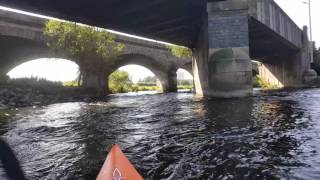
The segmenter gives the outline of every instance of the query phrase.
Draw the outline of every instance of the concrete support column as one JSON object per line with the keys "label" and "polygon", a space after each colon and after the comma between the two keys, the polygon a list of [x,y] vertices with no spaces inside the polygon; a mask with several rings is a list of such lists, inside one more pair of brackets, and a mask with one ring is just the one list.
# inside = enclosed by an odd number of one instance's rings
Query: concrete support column
{"label": "concrete support column", "polygon": [[309,41],[308,32],[308,28],[309,27],[305,26],[303,28],[303,38],[302,36],[303,42],[303,47],[301,51],[302,51],[300,55],[301,57],[303,68],[302,78],[304,84],[309,85],[315,83],[315,82],[317,78],[317,72],[313,69],[311,69],[311,62],[312,64],[311,59],[313,59],[313,42],[311,42]]}
{"label": "concrete support column", "polygon": [[101,74],[90,72],[85,72],[83,76],[83,85],[82,83],[83,88],[90,93],[100,97],[104,96],[108,94],[108,81],[106,76],[103,72],[103,74]]}
{"label": "concrete support column", "polygon": [[89,93],[96,96],[101,97],[102,97],[108,94],[108,79],[107,74],[104,68],[104,66],[99,66],[99,64],[92,66],[87,66],[80,68],[82,72],[83,77],[82,78],[82,87]]}
{"label": "concrete support column", "polygon": [[170,72],[167,72],[166,77],[164,80],[163,78],[161,82],[162,84],[162,89],[164,93],[175,92],[177,92],[177,76],[176,71],[169,71]]}
{"label": "concrete support column", "polygon": [[207,14],[204,14],[203,19],[203,25],[198,37],[198,41],[195,48],[193,63],[193,70],[196,93],[200,95],[218,98],[229,98],[250,96],[252,92],[252,64],[249,55],[249,41],[248,18],[248,6],[246,0],[230,0],[222,2],[208,2],[207,7]]}

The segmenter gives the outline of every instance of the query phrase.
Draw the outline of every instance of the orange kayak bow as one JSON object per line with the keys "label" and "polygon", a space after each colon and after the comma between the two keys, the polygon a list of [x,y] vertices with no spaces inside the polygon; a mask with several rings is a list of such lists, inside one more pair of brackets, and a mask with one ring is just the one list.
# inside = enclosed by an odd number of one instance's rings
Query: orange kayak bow
{"label": "orange kayak bow", "polygon": [[123,153],[118,145],[113,145],[101,170],[96,180],[143,180],[142,176],[141,176]]}

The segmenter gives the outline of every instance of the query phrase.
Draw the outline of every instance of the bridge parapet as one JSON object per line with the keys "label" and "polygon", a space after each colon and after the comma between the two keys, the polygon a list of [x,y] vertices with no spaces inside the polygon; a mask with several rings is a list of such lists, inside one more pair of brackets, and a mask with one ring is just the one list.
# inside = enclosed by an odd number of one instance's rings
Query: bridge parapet
{"label": "bridge parapet", "polygon": [[295,23],[274,0],[252,0],[250,4],[251,5],[250,10],[251,16],[252,16],[259,21],[286,39],[293,44],[298,47],[302,47],[302,36],[303,32]]}
{"label": "bridge parapet", "polygon": [[[53,53],[47,48],[46,43],[47,42],[43,32],[45,25],[48,19],[4,10],[0,10],[0,45],[10,50],[7,50],[8,58],[4,63],[8,63],[6,70],[8,70],[28,60],[47,57],[54,57],[69,58],[62,55],[57,55],[57,53]],[[125,44],[125,49],[123,54],[128,55],[141,55],[148,56],[151,61],[156,61],[167,69],[170,70],[175,70],[178,68],[184,68],[190,72],[192,69],[192,62],[191,58],[177,58],[171,54],[165,44],[155,41],[149,41],[137,38],[115,34],[115,41]],[[10,47],[6,47],[9,42],[16,49],[11,52],[11,51]],[[2,65],[0,60],[0,67]],[[20,53],[17,53],[18,49]]]}
{"label": "bridge parapet", "polygon": [[[4,10],[0,10],[0,25],[1,29],[0,34],[3,35],[10,35],[19,37],[23,37],[29,39],[44,41],[43,32],[45,24],[48,20],[44,18],[21,14],[14,12]],[[140,39],[122,35],[116,35],[116,41],[118,42],[146,47],[159,49],[168,51],[165,44],[154,41],[147,41],[143,39]],[[34,33],[31,35],[29,34]]]}

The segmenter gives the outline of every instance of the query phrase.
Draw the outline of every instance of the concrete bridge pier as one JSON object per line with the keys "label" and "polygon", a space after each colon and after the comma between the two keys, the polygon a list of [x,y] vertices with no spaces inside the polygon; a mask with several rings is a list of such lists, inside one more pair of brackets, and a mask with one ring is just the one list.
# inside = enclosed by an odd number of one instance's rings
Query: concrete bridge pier
{"label": "concrete bridge pier", "polygon": [[104,64],[100,62],[91,62],[90,64],[82,65],[80,63],[80,71],[82,74],[82,86],[85,90],[87,92],[93,95],[100,97],[102,97],[108,94],[108,77],[105,68],[106,66],[102,65]]}
{"label": "concrete bridge pier", "polygon": [[83,74],[83,82],[82,86],[88,93],[93,94],[100,97],[104,96],[108,94],[108,80],[105,74],[91,73],[86,72],[86,73]]}
{"label": "concrete bridge pier", "polygon": [[166,74],[166,76],[160,80],[162,85],[162,91],[165,93],[173,92],[177,92],[177,76],[176,71],[168,71]]}
{"label": "concrete bridge pier", "polygon": [[203,17],[203,25],[199,34],[197,43],[195,49],[193,63],[193,70],[196,93],[200,95],[218,98],[229,98],[250,96],[252,92],[252,64],[249,55],[249,37],[248,22],[247,3],[244,1],[232,1],[232,3],[220,3],[208,2],[207,7],[207,12]]}

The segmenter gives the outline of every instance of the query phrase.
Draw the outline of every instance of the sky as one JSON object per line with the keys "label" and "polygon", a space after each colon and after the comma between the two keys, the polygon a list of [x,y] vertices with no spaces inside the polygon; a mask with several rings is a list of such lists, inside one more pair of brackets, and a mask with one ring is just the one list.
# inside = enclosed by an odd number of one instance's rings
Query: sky
{"label": "sky", "polygon": [[[45,78],[49,80],[58,81],[68,81],[76,79],[77,75],[78,69],[77,65],[70,61],[63,61],[42,59],[37,61],[30,61],[19,66],[12,70],[8,74],[11,78],[28,77],[32,76],[37,77],[41,77]],[[301,28],[305,25],[309,26],[308,0],[275,0],[279,5],[293,20]],[[311,0],[312,18],[312,31],[313,41],[316,41],[316,44],[319,48],[320,44],[320,23],[318,22],[320,18],[320,0]],[[131,65],[129,66],[125,66],[119,69],[129,72],[129,73],[133,80],[135,82],[144,77],[154,75],[151,71],[141,66],[135,65]],[[191,75],[186,73],[186,77],[190,80]],[[0,9],[8,9],[0,6]],[[27,13],[30,15],[34,15],[36,14]],[[17,11],[20,13],[22,11]]]}
{"label": "sky", "polygon": [[[302,28],[306,24],[309,28],[309,17],[308,4],[308,0],[275,0],[278,4],[292,19],[298,26]],[[311,4],[311,8],[312,26],[312,40],[316,42],[317,47],[320,47],[320,22],[319,24],[320,16],[320,0],[310,0]]]}
{"label": "sky", "polygon": [[[7,74],[12,78],[34,77],[45,78],[51,81],[62,81],[66,82],[75,80],[78,75],[78,65],[72,61],[59,59],[40,59],[36,60],[33,60],[26,63],[19,65]],[[154,76],[154,74],[148,69],[142,66],[136,65],[127,65],[118,69],[129,72],[132,81],[135,83],[147,76]],[[185,73],[185,79],[192,79],[192,75],[183,69],[178,69],[177,73]]]}
{"label": "sky", "polygon": [[39,59],[37,60],[33,60],[22,64],[18,66],[9,72],[8,75],[12,78],[33,77],[37,77],[46,78],[47,80],[56,81],[72,81],[76,79],[78,75],[78,65],[73,62],[68,60],[56,59]]}

